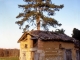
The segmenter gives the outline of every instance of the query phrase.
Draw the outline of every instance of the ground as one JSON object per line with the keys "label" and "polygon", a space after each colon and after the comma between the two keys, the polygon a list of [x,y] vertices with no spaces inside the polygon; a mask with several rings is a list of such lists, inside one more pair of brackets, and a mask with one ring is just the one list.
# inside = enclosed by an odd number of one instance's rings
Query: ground
{"label": "ground", "polygon": [[19,60],[19,58],[17,57],[0,57],[0,60]]}

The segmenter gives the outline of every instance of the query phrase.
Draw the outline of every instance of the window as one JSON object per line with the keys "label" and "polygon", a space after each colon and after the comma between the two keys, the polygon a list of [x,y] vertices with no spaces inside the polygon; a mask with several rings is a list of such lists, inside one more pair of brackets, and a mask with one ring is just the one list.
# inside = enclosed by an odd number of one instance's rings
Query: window
{"label": "window", "polygon": [[25,44],[25,48],[27,48],[27,44]]}

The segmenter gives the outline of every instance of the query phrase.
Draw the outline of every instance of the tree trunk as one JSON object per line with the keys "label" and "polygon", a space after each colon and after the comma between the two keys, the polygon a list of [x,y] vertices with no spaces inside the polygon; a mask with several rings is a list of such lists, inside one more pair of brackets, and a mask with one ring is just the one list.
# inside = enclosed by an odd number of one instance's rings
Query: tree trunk
{"label": "tree trunk", "polygon": [[40,30],[40,16],[39,15],[36,21],[37,25],[37,30]]}

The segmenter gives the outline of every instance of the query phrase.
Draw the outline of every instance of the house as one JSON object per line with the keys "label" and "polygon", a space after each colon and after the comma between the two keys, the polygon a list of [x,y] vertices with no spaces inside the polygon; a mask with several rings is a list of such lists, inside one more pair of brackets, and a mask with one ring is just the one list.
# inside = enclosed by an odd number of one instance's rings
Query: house
{"label": "house", "polygon": [[20,60],[80,60],[80,52],[79,48],[80,46],[77,45],[79,44],[77,39],[76,41],[75,39],[70,37],[65,34],[57,33],[49,31],[44,31],[34,30],[36,31],[26,32],[24,33],[18,41],[19,44],[20,42]]}

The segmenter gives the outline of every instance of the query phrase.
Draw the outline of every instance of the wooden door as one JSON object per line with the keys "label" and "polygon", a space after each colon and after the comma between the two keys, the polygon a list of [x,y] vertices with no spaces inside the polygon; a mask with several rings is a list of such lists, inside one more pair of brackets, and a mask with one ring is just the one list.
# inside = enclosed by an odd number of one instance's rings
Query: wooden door
{"label": "wooden door", "polygon": [[36,52],[34,54],[34,60],[39,60],[40,54]]}
{"label": "wooden door", "polygon": [[66,49],[65,52],[65,60],[72,60],[72,53],[71,49]]}
{"label": "wooden door", "polygon": [[76,60],[80,60],[80,50],[76,50]]}

